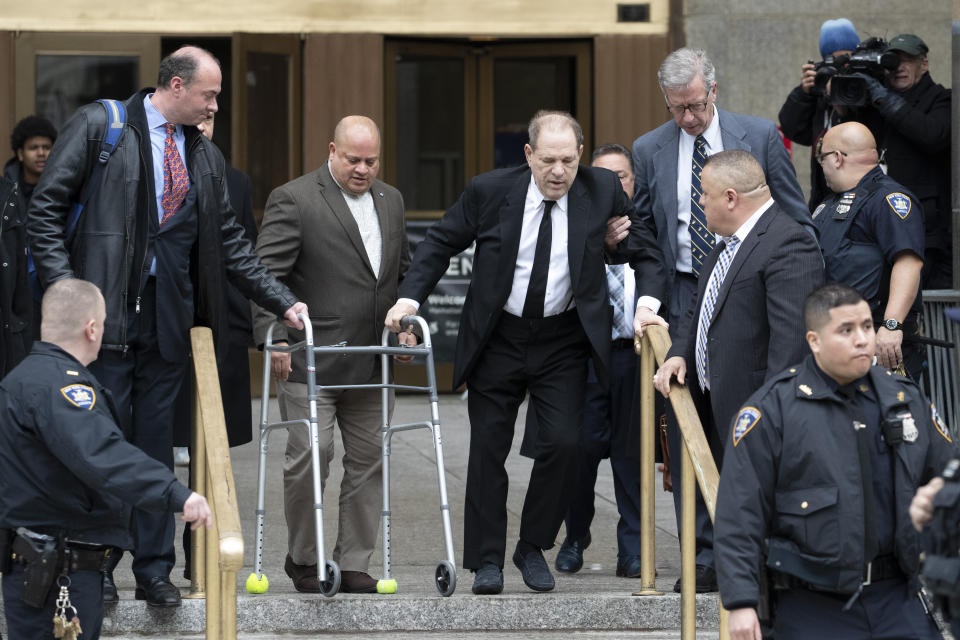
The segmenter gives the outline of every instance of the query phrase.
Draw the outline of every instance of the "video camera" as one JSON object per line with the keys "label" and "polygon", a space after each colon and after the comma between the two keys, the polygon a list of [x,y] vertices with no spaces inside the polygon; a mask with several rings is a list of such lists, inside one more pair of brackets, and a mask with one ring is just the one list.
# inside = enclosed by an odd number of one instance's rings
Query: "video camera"
{"label": "video camera", "polygon": [[936,604],[943,612],[945,617],[953,623],[960,621],[960,459],[955,458],[949,462],[943,473],[944,486],[934,497],[933,505],[934,509],[933,518],[928,525],[930,533],[923,558],[922,575],[925,586],[934,596]]}
{"label": "video camera", "polygon": [[816,74],[812,95],[825,95],[828,82],[830,83],[830,92],[827,98],[832,105],[855,106],[862,106],[870,103],[868,84],[865,79],[856,74],[865,74],[882,81],[888,71],[895,70],[899,65],[899,55],[888,50],[886,41],[882,38],[874,37],[859,43],[852,54],[826,57],[820,62],[814,63]]}

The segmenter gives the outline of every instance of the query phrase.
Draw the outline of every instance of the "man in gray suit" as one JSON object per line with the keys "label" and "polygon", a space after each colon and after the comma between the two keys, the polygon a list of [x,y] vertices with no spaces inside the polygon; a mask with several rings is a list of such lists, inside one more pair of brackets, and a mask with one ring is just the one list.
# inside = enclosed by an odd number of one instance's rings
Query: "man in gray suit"
{"label": "man in gray suit", "polygon": [[[362,116],[347,116],[337,125],[325,165],[274,190],[268,198],[256,249],[265,265],[318,313],[310,317],[316,346],[345,342],[352,346],[380,344],[383,318],[397,298],[397,288],[410,263],[402,197],[396,189],[376,179],[380,158],[380,133],[374,121]],[[377,390],[320,390],[317,402],[321,478],[325,484],[334,450],[333,425],[339,425],[345,449],[339,507],[339,530],[332,558],[342,566],[341,592],[363,593],[376,592],[376,581],[366,572],[377,538],[382,499],[380,433],[381,392]],[[318,592],[310,441],[304,428],[290,428],[284,466],[284,503],[289,536],[285,570],[299,592]],[[290,354],[273,354],[272,363],[282,420],[309,418],[304,351],[298,351],[291,360]],[[379,356],[322,356],[316,359],[316,382],[320,385],[380,383]],[[254,324],[259,345],[274,317],[260,309]],[[275,343],[299,342],[304,334],[278,326],[274,332]],[[401,340],[414,340],[412,334],[401,334]]]}
{"label": "man in gray suit", "polygon": [[[635,202],[640,214],[652,214],[656,224],[659,244],[664,254],[669,283],[667,313],[672,341],[685,334],[686,318],[696,298],[699,268],[715,244],[714,235],[706,229],[704,214],[698,203],[700,192],[699,174],[706,157],[723,150],[742,149],[750,152],[760,163],[772,196],[785,213],[813,231],[812,223],[793,167],[774,123],[766,119],[732,113],[715,107],[717,88],[715,67],[703,50],[683,48],[668,55],[658,71],[658,81],[672,119],[637,139],[633,145],[635,172]],[[697,591],[714,591],[716,586],[712,554],[712,529],[705,506],[698,498],[697,519]],[[673,415],[668,413],[668,437],[675,504],[679,525],[680,495],[680,435]]]}

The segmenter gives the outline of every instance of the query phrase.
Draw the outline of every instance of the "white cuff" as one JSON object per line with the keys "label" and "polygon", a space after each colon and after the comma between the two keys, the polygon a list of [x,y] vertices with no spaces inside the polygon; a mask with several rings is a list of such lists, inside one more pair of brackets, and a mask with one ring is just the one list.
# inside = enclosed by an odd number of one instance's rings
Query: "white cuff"
{"label": "white cuff", "polygon": [[396,304],[402,303],[406,303],[412,305],[416,311],[419,311],[420,303],[413,299],[405,298],[399,298]]}
{"label": "white cuff", "polygon": [[642,306],[650,309],[655,315],[660,310],[661,302],[657,298],[650,296],[641,296],[637,302],[637,309]]}

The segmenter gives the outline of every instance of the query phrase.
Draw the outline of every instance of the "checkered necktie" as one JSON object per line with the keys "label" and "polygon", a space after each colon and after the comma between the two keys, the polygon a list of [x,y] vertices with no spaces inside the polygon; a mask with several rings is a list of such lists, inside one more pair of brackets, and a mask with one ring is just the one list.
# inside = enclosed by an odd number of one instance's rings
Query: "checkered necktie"
{"label": "checkered necktie", "polygon": [[707,229],[705,215],[699,201],[701,194],[701,173],[707,157],[705,151],[705,139],[701,135],[696,137],[692,158],[691,191],[691,214],[689,228],[691,242],[692,264],[693,273],[699,276],[701,266],[715,245],[715,235]]}
{"label": "checkered necktie", "polygon": [[622,264],[607,265],[606,272],[610,303],[613,308],[612,339],[624,338],[629,337],[632,333],[632,327],[628,326],[626,320],[626,315],[624,307],[624,268]]}
{"label": "checkered necktie", "polygon": [[737,246],[740,241],[736,236],[731,236],[719,256],[706,286],[704,297],[700,310],[695,350],[696,366],[701,388],[706,390],[709,371],[709,365],[707,355],[709,328],[720,288],[731,263]]}
{"label": "checkered necktie", "polygon": [[167,135],[165,140],[163,165],[164,185],[161,201],[163,211],[160,223],[162,225],[173,216],[183,203],[189,188],[189,178],[175,143],[174,136],[176,125],[171,123],[166,123],[165,127]]}

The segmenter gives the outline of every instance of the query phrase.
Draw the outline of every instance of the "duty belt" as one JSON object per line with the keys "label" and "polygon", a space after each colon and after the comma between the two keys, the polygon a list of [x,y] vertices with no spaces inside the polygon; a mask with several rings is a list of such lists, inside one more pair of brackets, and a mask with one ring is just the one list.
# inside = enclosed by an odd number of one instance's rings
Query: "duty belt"
{"label": "duty belt", "polygon": [[[106,570],[108,558],[115,552],[114,547],[87,543],[65,539],[64,553],[71,573],[77,571],[95,571],[100,572]],[[21,564],[28,564],[36,557],[33,548],[21,535],[15,535],[12,545],[12,561]]]}
{"label": "duty belt", "polygon": [[[868,586],[875,582],[898,578],[904,578],[905,576],[894,554],[885,554],[876,557],[873,561],[864,566],[861,576],[861,587]],[[782,590],[802,588],[814,591],[837,595],[845,598],[850,594],[844,594],[834,590],[810,583],[790,574],[773,571],[773,589]]]}

